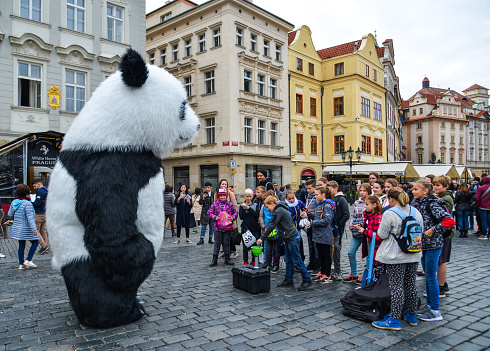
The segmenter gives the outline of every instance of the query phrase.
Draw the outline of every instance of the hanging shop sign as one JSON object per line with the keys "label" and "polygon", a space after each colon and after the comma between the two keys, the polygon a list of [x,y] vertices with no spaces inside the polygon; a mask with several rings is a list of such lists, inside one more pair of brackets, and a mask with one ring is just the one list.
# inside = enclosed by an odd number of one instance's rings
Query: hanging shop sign
{"label": "hanging shop sign", "polygon": [[44,139],[39,139],[29,143],[28,152],[28,166],[33,166],[54,167],[59,154],[60,150],[56,145],[56,141],[52,140]]}

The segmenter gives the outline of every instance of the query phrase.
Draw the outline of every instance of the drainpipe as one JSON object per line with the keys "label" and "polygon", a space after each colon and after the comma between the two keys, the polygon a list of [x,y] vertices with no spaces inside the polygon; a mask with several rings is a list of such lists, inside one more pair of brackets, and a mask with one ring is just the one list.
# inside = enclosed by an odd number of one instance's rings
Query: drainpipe
{"label": "drainpipe", "polygon": [[323,118],[323,102],[324,88],[322,85],[321,90],[321,139],[322,157],[321,171],[321,175],[323,178],[324,159],[324,137]]}
{"label": "drainpipe", "polygon": [[289,122],[288,129],[290,130],[289,135],[289,158],[291,158],[291,116],[290,91],[290,82],[291,74],[288,74],[288,100],[289,112],[288,116]]}

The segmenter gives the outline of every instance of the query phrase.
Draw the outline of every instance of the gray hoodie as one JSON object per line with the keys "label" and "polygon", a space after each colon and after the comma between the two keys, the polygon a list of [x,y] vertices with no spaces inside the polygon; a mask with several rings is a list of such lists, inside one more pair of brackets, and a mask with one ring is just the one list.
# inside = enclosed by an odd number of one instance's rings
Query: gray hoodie
{"label": "gray hoodie", "polygon": [[276,206],[274,210],[272,218],[266,228],[260,239],[263,241],[267,238],[272,231],[277,227],[279,238],[280,240],[284,241],[294,237],[298,232],[295,224],[289,211],[288,206],[285,202],[279,202]]}

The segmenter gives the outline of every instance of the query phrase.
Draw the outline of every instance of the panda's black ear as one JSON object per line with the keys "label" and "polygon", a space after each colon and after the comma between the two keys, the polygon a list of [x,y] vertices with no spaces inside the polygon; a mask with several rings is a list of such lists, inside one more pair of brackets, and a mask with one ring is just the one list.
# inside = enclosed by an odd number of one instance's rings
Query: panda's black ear
{"label": "panda's black ear", "polygon": [[145,83],[148,77],[148,70],[145,62],[141,56],[138,52],[132,49],[128,49],[122,58],[119,68],[122,73],[122,78],[125,84],[130,87],[139,88]]}

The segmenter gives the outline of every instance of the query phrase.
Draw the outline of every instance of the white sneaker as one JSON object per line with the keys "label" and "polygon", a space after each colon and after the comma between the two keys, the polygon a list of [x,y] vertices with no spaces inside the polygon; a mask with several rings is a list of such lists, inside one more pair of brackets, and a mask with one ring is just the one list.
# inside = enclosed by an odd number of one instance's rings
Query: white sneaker
{"label": "white sneaker", "polygon": [[425,321],[439,321],[443,320],[443,318],[441,313],[439,310],[435,310],[429,309],[423,313],[417,314],[417,317],[422,320]]}
{"label": "white sneaker", "polygon": [[38,268],[36,267],[38,266],[31,261],[27,261],[27,259],[24,263],[24,266],[32,267],[33,268]]}
{"label": "white sneaker", "polygon": [[2,253],[0,253],[0,258],[7,258],[5,257],[7,256]]}
{"label": "white sneaker", "polygon": [[236,252],[230,254],[230,258],[234,259],[240,255]]}

